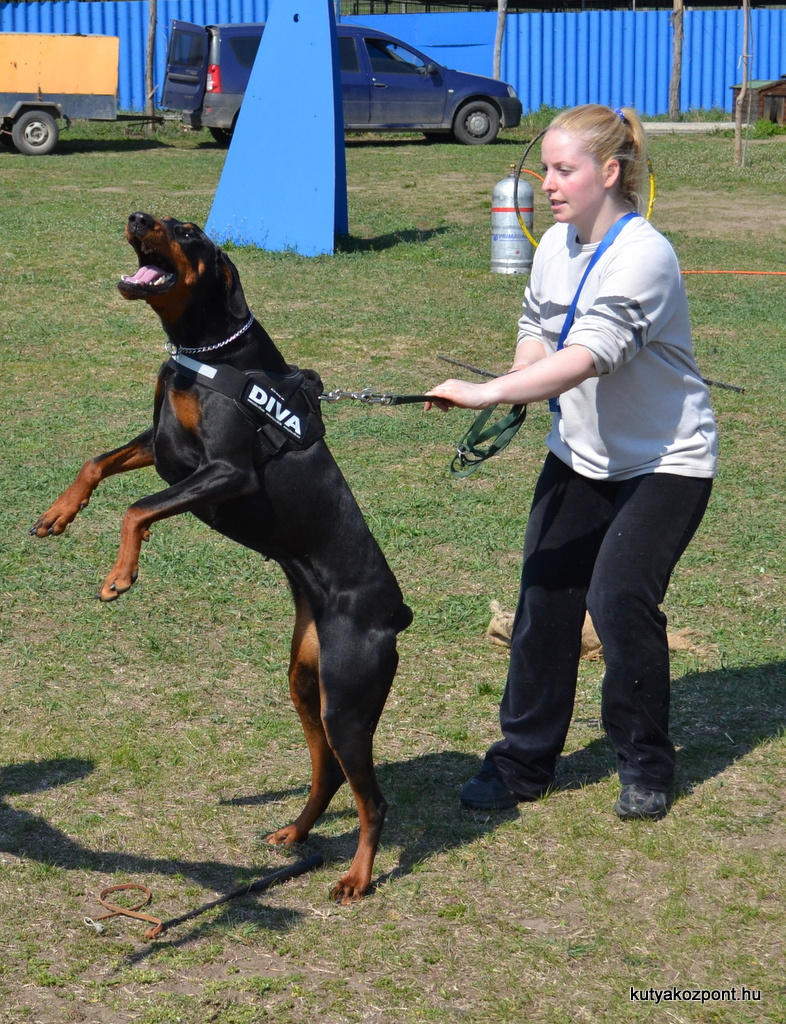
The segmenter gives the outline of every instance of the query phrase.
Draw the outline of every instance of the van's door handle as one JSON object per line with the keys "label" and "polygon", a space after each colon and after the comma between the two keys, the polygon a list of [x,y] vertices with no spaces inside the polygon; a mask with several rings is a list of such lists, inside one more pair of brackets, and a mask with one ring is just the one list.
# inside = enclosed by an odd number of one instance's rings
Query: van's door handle
{"label": "van's door handle", "polygon": [[386,88],[388,87],[386,83],[373,80],[374,87],[379,88]]}
{"label": "van's door handle", "polygon": [[176,73],[170,73],[168,77],[174,82],[194,84],[199,83],[200,79],[198,75],[194,74]]}

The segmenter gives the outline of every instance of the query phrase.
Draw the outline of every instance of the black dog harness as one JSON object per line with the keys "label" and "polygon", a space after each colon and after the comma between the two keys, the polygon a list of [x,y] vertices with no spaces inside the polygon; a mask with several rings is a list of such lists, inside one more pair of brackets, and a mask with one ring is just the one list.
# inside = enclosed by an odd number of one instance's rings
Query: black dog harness
{"label": "black dog harness", "polygon": [[165,365],[179,375],[232,399],[240,411],[258,425],[258,435],[262,456],[269,457],[281,451],[308,448],[326,433],[320,410],[321,379],[315,371],[292,366],[287,374],[278,374],[256,369],[244,372],[226,364],[205,364],[181,353],[174,353]]}

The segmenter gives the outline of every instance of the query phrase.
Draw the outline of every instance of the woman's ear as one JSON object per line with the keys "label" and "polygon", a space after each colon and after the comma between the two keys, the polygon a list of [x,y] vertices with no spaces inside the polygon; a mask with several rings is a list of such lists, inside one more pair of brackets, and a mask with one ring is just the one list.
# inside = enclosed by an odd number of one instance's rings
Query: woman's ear
{"label": "woman's ear", "polygon": [[620,179],[621,169],[619,161],[615,158],[611,158],[606,164],[603,173],[604,181],[604,185],[607,189],[613,187]]}

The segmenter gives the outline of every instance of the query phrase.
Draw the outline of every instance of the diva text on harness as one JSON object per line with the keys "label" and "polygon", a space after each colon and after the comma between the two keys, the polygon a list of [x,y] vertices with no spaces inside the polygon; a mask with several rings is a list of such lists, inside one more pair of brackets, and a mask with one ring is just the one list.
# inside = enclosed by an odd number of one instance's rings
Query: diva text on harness
{"label": "diva text on harness", "polygon": [[245,415],[259,425],[260,442],[263,454],[268,457],[282,450],[306,449],[325,434],[325,428],[321,417],[319,397],[322,391],[322,383],[317,373],[292,366],[287,374],[270,373],[262,370],[240,371],[227,364],[204,364],[178,351],[164,365],[189,380],[229,397]]}

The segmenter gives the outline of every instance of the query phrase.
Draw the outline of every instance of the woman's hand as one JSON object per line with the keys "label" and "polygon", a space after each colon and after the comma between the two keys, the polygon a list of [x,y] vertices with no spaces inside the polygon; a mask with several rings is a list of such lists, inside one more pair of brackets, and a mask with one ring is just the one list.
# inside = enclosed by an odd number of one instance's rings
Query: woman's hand
{"label": "woman's hand", "polygon": [[433,405],[446,412],[455,406],[464,408],[481,410],[495,403],[488,398],[486,385],[450,379],[428,392],[429,396],[434,396],[434,401],[425,403],[425,410],[429,411]]}
{"label": "woman's hand", "polygon": [[448,380],[426,393],[435,400],[425,404],[426,411],[434,405],[443,410],[456,406],[470,409],[481,410],[497,404],[523,405],[557,396],[576,386],[588,378],[598,376],[591,351],[579,344],[572,344],[547,357],[519,367],[492,380],[481,383],[473,383],[457,380]]}

